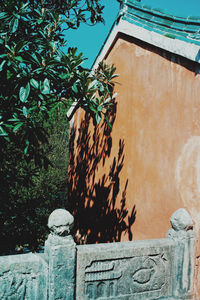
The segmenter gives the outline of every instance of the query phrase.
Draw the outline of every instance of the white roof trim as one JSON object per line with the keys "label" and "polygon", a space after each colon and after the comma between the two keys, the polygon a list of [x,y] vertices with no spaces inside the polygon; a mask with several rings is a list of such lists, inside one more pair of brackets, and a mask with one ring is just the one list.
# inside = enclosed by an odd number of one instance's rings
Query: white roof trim
{"label": "white roof trim", "polygon": [[95,63],[93,67],[94,69],[98,67],[99,62],[100,62],[104,59],[106,55],[113,43],[118,33],[123,33],[127,35],[148,43],[170,52],[184,57],[196,62],[200,63],[200,46],[195,44],[176,39],[174,39],[164,36],[152,31],[150,31],[134,24],[132,24],[127,21],[121,19],[117,25],[115,25],[104,46],[99,55],[96,59]]}

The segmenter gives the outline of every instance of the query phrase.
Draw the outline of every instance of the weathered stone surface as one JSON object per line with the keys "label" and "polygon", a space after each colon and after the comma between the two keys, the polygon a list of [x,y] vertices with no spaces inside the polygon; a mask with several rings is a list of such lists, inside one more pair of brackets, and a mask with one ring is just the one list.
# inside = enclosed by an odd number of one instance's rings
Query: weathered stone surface
{"label": "weathered stone surface", "polygon": [[74,300],[75,282],[75,242],[74,244],[66,245],[53,246],[48,249],[49,255],[49,300],[57,300],[55,299],[64,300]]}
{"label": "weathered stone surface", "polygon": [[74,300],[75,284],[75,263],[76,245],[73,239],[69,234],[71,229],[73,225],[74,219],[72,215],[67,211],[63,209],[57,209],[50,215],[48,223],[51,232],[45,244],[45,252],[48,256],[49,268],[49,300]]}
{"label": "weathered stone surface", "polygon": [[65,236],[69,235],[74,223],[74,218],[67,210],[63,209],[55,209],[50,215],[48,221],[48,226],[52,235],[53,234],[60,236]]}
{"label": "weathered stone surface", "polygon": [[77,272],[76,295],[76,299],[83,300],[88,299],[116,299],[125,300],[160,299],[172,296],[173,267],[174,255],[174,242],[166,239],[159,240],[143,241],[106,244],[90,245],[77,246]]}
{"label": "weathered stone surface", "polygon": [[171,222],[172,228],[167,232],[167,237],[175,241],[175,252],[174,269],[173,273],[175,274],[173,284],[173,293],[176,297],[180,297],[180,299],[193,299],[193,283],[194,269],[195,247],[195,236],[193,230],[193,222],[191,217],[185,209],[179,209],[173,213],[171,217]]}
{"label": "weathered stone surface", "polygon": [[192,228],[193,226],[193,221],[191,217],[187,211],[183,208],[179,208],[181,209],[176,210],[172,215],[170,219],[171,224],[173,229],[177,231],[183,230],[187,230]]}
{"label": "weathered stone surface", "polygon": [[47,300],[48,269],[47,263],[43,259],[43,254],[22,254],[20,255],[13,255],[0,257],[0,300],[15,300],[19,299],[28,300],[38,300],[36,299]]}
{"label": "weathered stone surface", "polygon": [[[75,299],[75,273],[76,275],[76,300],[105,300],[109,299],[130,300],[166,300],[168,299],[173,300],[194,299],[193,286],[194,263],[195,251],[195,240],[192,228],[192,219],[186,211],[182,209],[177,211],[171,217],[172,227],[168,232],[166,239],[139,241],[119,243],[103,244],[76,246],[71,235],[69,235],[73,220],[68,212],[62,210],[61,214],[57,211],[52,213],[49,223],[51,231],[45,245],[45,254],[26,254],[0,257],[0,300],[71,300]],[[62,215],[62,219],[58,216]],[[59,217],[59,221],[55,218]]]}

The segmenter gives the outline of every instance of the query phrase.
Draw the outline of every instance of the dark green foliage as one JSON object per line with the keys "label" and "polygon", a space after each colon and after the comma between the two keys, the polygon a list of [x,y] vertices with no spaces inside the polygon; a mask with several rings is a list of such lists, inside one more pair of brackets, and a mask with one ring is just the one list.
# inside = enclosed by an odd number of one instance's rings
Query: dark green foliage
{"label": "dark green foliage", "polygon": [[[66,112],[69,119],[73,116],[76,109],[80,107],[91,113],[98,124],[106,115],[112,102],[114,67],[109,67],[102,63],[97,70],[92,72],[80,66],[84,60],[83,54],[78,54],[77,49],[69,48],[68,53],[63,53],[62,48],[65,42],[63,31],[69,28],[77,29],[81,23],[93,24],[103,21],[102,16],[103,7],[100,0],[58,0],[54,1],[46,0],[9,0],[0,2],[0,147],[0,155],[1,159],[0,172],[1,205],[0,209],[1,243],[7,244],[12,248],[17,244],[27,243],[35,249],[38,245],[38,237],[44,235],[47,216],[52,209],[66,205],[65,177],[67,168],[66,159],[66,135],[64,135],[64,146],[60,134],[66,130]],[[61,149],[56,148],[55,141],[61,145]],[[56,160],[56,154],[61,158],[61,162]],[[57,116],[61,125],[62,129],[58,127]],[[59,168],[60,163],[66,167]]]}
{"label": "dark green foliage", "polygon": [[16,246],[21,250],[24,245],[30,249],[35,250],[43,243],[47,232],[47,220],[48,216],[55,208],[68,206],[67,199],[67,178],[68,156],[68,144],[69,126],[64,117],[63,107],[58,107],[52,114],[50,119],[44,123],[44,127],[49,136],[49,143],[44,148],[44,152],[52,164],[48,166],[48,169],[36,167],[34,163],[22,159],[20,150],[12,143],[7,143],[3,159],[4,164],[0,174],[2,179],[0,183],[1,197],[0,222],[1,226],[0,235],[0,253],[6,253],[13,252]]}

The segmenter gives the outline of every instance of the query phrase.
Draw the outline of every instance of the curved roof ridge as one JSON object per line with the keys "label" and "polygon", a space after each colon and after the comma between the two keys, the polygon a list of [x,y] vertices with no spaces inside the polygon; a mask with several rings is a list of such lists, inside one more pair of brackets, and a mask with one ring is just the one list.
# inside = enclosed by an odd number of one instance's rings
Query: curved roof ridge
{"label": "curved roof ridge", "polygon": [[168,13],[164,10],[159,8],[156,8],[146,4],[140,4],[140,2],[133,0],[127,0],[127,1],[123,3],[128,6],[132,6],[139,9],[143,10],[150,13],[168,18],[172,18],[173,19],[187,22],[188,21],[196,23],[200,23],[200,15],[198,16],[190,16],[189,14],[187,18],[182,16],[172,14]]}
{"label": "curved roof ridge", "polygon": [[122,4],[123,10],[122,19],[124,19],[139,26],[144,28],[172,38],[177,38],[189,42],[193,43],[200,44],[200,16],[198,17],[188,16],[187,18],[175,16],[165,13],[161,10],[153,8],[147,5],[143,5],[138,2],[137,3],[133,0],[127,0]]}

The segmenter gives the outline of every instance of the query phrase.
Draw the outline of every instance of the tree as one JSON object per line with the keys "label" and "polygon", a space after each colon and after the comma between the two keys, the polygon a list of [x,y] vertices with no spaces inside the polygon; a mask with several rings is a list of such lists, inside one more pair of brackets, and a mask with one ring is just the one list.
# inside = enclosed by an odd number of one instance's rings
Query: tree
{"label": "tree", "polygon": [[[13,210],[13,214],[16,207],[16,201],[21,201],[21,210],[24,204],[22,200],[17,200],[21,190],[32,184],[35,175],[38,175],[38,168],[47,168],[51,163],[48,156],[49,133],[46,125],[61,104],[66,116],[70,119],[79,106],[93,115],[95,120],[98,124],[104,116],[109,124],[107,114],[112,103],[115,72],[115,67],[101,63],[96,71],[87,70],[81,66],[84,60],[83,54],[77,54],[77,49],[69,48],[66,54],[62,49],[65,44],[64,33],[68,28],[77,29],[81,23],[88,23],[92,25],[98,22],[103,22],[102,14],[103,8],[100,0],[9,0],[0,2],[0,118],[1,164],[0,168],[1,178],[1,191],[2,205],[0,213],[1,223],[6,223],[8,228],[12,222],[6,221],[6,214]],[[12,194],[12,201],[9,203],[9,193]],[[13,216],[9,213],[9,217]]]}
{"label": "tree", "polygon": [[48,217],[53,210],[59,207],[67,208],[69,204],[68,199],[67,177],[68,175],[68,159],[69,125],[66,121],[62,103],[51,115],[51,117],[44,124],[45,131],[49,134],[49,143],[45,145],[44,150],[45,154],[52,164],[48,166],[48,169],[36,167],[33,161],[29,162],[22,159],[23,152],[13,143],[9,143],[3,157],[4,161],[3,167],[1,171],[0,190],[1,199],[0,214],[0,253],[6,253],[21,252],[27,248],[31,250],[38,250],[43,243],[47,236],[48,231],[46,226]]}
{"label": "tree", "polygon": [[106,114],[112,98],[113,86],[114,68],[101,64],[98,70],[92,73],[81,66],[84,59],[82,54],[77,54],[77,49],[69,48],[68,53],[64,54],[61,47],[65,44],[63,30],[70,28],[77,29],[83,21],[93,24],[102,20],[102,7],[99,0],[79,1],[81,0],[55,1],[43,0],[39,1],[31,0],[10,0],[0,2],[0,73],[1,78],[0,87],[1,136],[8,141],[16,143],[16,137],[22,146],[27,160],[34,159],[37,165],[47,165],[48,163],[40,146],[48,142],[42,121],[48,119],[51,112],[60,102],[64,103],[67,109],[76,102],[75,108],[80,107],[94,113],[98,124],[102,116]]}

